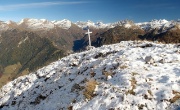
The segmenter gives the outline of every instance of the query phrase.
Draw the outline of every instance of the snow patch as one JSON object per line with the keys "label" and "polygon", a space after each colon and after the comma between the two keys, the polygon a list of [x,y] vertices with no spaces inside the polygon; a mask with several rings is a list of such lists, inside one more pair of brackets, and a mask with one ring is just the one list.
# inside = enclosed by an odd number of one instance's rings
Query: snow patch
{"label": "snow patch", "polygon": [[17,47],[18,47],[27,40],[29,39],[28,35],[25,39],[19,42]]}

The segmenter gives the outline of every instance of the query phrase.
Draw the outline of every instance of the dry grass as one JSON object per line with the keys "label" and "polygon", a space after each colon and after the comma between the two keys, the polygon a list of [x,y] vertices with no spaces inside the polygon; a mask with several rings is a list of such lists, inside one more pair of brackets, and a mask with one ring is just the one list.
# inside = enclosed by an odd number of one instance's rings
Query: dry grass
{"label": "dry grass", "polygon": [[180,92],[175,91],[173,90],[172,92],[175,96],[171,99],[170,100],[171,103],[173,103],[180,99]]}
{"label": "dry grass", "polygon": [[180,92],[178,92],[174,90],[171,92],[174,94],[180,94]]}
{"label": "dry grass", "polygon": [[144,99],[152,100],[152,98],[151,98],[153,95],[151,90],[147,90],[148,94],[144,94]]}
{"label": "dry grass", "polygon": [[126,94],[126,95],[129,94],[135,95],[134,89],[136,88],[136,84],[137,82],[133,76],[130,81],[131,83],[132,89],[127,91]]}
{"label": "dry grass", "polygon": [[0,88],[7,83],[13,79],[12,74],[5,74],[7,75],[2,75],[2,77],[0,77]]}
{"label": "dry grass", "polygon": [[153,95],[151,90],[148,90],[148,92],[152,97]]}
{"label": "dry grass", "polygon": [[150,80],[148,81],[153,81],[153,79],[151,78],[147,78]]}
{"label": "dry grass", "polygon": [[103,71],[102,74],[103,75],[105,76],[106,80],[108,80],[108,77],[111,76],[111,78],[114,74],[115,76],[115,71],[114,73],[111,71]]}
{"label": "dry grass", "polygon": [[22,68],[22,66],[20,62],[17,63],[12,65],[10,65],[5,67],[2,75],[0,78],[0,88],[4,85],[10,81],[11,81],[16,78],[20,76],[26,75],[29,74],[29,69],[27,68],[23,70],[20,74],[18,74],[20,69]]}
{"label": "dry grass", "polygon": [[22,66],[19,62],[17,64],[11,65],[8,66],[4,68],[4,74],[6,74],[17,73]]}
{"label": "dry grass", "polygon": [[171,100],[170,98],[170,102],[173,103],[180,99],[180,95],[175,95]]}
{"label": "dry grass", "polygon": [[89,80],[86,82],[85,91],[84,90],[83,94],[86,98],[86,99],[90,100],[91,99],[95,96],[94,91],[96,87],[97,83],[96,81],[92,79],[93,80]]}
{"label": "dry grass", "polygon": [[121,64],[120,69],[125,69],[129,66],[123,65],[122,65]]}
{"label": "dry grass", "polygon": [[14,79],[14,78],[17,74],[19,70],[22,66],[19,62],[17,64],[11,65],[8,66],[4,68],[4,73],[3,71],[4,75],[3,73],[2,76],[0,78],[0,88],[4,85],[10,81]]}
{"label": "dry grass", "polygon": [[21,72],[21,73],[16,76],[16,77],[25,76],[23,75],[27,75],[31,72],[29,72],[29,68],[26,68],[26,69]]}
{"label": "dry grass", "polygon": [[102,74],[103,75],[107,78],[105,79],[108,79],[108,76],[113,76],[114,75],[113,72],[109,71],[103,71]]}
{"label": "dry grass", "polygon": [[138,73],[134,72],[130,73],[132,74],[132,76],[138,75]]}

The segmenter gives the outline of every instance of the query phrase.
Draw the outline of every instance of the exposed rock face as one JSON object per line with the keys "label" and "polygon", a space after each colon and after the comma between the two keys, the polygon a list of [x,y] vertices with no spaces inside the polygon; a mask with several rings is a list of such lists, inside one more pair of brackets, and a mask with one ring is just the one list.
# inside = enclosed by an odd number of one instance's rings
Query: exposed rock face
{"label": "exposed rock face", "polygon": [[154,62],[154,60],[152,56],[146,56],[145,58],[145,62],[151,64],[155,63]]}

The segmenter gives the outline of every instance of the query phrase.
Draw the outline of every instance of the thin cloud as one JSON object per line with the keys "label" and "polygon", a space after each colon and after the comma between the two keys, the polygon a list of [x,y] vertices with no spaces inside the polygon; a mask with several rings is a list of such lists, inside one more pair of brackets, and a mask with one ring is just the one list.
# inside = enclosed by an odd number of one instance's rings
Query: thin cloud
{"label": "thin cloud", "polygon": [[89,2],[78,1],[74,1],[76,2],[46,2],[34,3],[20,4],[6,5],[0,5],[0,11],[7,11],[17,9],[29,8],[44,7],[52,6],[57,5],[73,5],[87,3]]}
{"label": "thin cloud", "polygon": [[135,8],[143,8],[141,9],[146,8],[170,8],[175,7],[171,4],[165,3],[158,3],[160,4],[157,3],[155,4],[140,4],[135,6]]}

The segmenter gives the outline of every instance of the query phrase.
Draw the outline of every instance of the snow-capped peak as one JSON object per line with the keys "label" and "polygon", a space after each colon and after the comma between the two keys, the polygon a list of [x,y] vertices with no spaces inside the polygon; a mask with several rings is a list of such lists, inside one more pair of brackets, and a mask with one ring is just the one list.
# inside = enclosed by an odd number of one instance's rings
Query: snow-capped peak
{"label": "snow-capped peak", "polygon": [[32,24],[33,23],[46,23],[50,22],[46,19],[35,19],[31,18],[33,19],[27,18],[23,19],[17,24],[30,23]]}
{"label": "snow-capped peak", "polygon": [[18,25],[23,27],[24,28],[35,30],[40,29],[50,29],[54,28],[54,24],[51,22],[45,19],[31,19],[25,18],[27,19],[22,19],[18,24]]}
{"label": "snow-capped peak", "polygon": [[78,20],[75,24],[82,28],[84,28],[88,26],[90,27],[97,28],[113,28],[117,26],[124,26],[126,28],[130,28],[136,25],[131,21],[129,20],[124,20],[113,23],[109,23],[97,22],[95,23],[89,20],[87,22],[79,21]]}
{"label": "snow-capped peak", "polygon": [[71,26],[71,21],[70,21],[66,19],[58,21],[49,21],[45,19],[25,19],[21,20],[18,24],[21,25],[25,25],[29,28],[34,29],[51,29],[57,27],[59,27],[65,29],[69,29]]}
{"label": "snow-capped peak", "polygon": [[113,109],[118,110],[136,110],[140,109],[147,110],[177,110],[180,106],[180,65],[179,46],[175,44],[164,44],[148,42],[126,41],[116,44],[103,46],[99,48],[95,48],[85,52],[73,54],[63,58],[37,71],[25,76],[22,76],[2,87],[0,91],[0,110],[12,110],[16,109],[23,110],[53,110],[62,109],[85,110],[108,110]]}
{"label": "snow-capped peak", "polygon": [[25,29],[29,29],[37,31],[40,30],[47,30],[52,29],[57,27],[65,29],[69,29],[71,26],[71,21],[67,20],[67,19],[56,21],[50,21],[46,19],[42,19],[24,18],[26,19],[22,19],[20,22],[16,22],[10,21],[4,22],[2,21],[0,25],[0,27],[3,27],[0,29],[5,30],[9,28],[18,26],[18,28]]}
{"label": "snow-capped peak", "polygon": [[54,20],[56,21],[52,21],[52,23],[59,27],[63,28],[64,29],[69,29],[71,26],[71,21],[66,19],[62,19],[64,20],[58,21]]}
{"label": "snow-capped peak", "polygon": [[5,22],[5,23],[9,25],[12,24],[16,24],[16,22],[10,20]]}
{"label": "snow-capped peak", "polygon": [[168,22],[170,22],[165,19],[161,19],[159,20],[155,19],[150,21],[151,23],[164,24]]}
{"label": "snow-capped peak", "polygon": [[98,28],[110,28],[110,25],[109,24],[105,24],[102,22],[98,22],[94,23],[93,21],[88,20],[87,22],[81,21],[77,21],[75,24],[81,28],[86,28],[88,26],[89,27],[96,28],[100,29]]}
{"label": "snow-capped peak", "polygon": [[168,21],[164,19],[157,20],[155,19],[153,20],[149,21],[151,22],[136,23],[136,25],[140,26],[141,28],[145,30],[158,29],[162,29],[163,32],[167,31],[166,30],[171,28],[176,25],[177,22],[175,21]]}
{"label": "snow-capped peak", "polygon": [[[94,22],[89,20],[85,22],[83,21],[78,21],[73,24],[76,24],[78,27],[85,28],[88,26],[94,28],[100,29],[101,28],[113,28],[117,26],[123,26],[126,28],[140,28],[147,31],[153,29],[162,29],[163,33],[164,32],[169,29],[176,25],[180,25],[180,24],[179,20],[173,21],[168,21],[164,19],[157,20],[155,19],[148,22],[137,23],[133,23],[133,21],[129,20],[124,20],[113,23]],[[0,25],[1,28],[2,26],[1,30],[5,30],[9,28],[8,27],[12,28],[13,27],[19,26],[22,29],[40,30],[47,30],[52,29],[57,27],[65,29],[69,29],[70,28],[72,23],[71,21],[66,19],[62,20],[54,21],[50,21],[46,19],[36,19],[24,18],[26,19],[22,19],[20,22],[16,22],[10,21],[4,22],[2,21]]]}
{"label": "snow-capped peak", "polygon": [[121,20],[123,21],[119,21],[111,24],[112,27],[119,26],[124,26],[126,28],[136,27],[137,28],[134,23],[133,21],[129,20]]}

